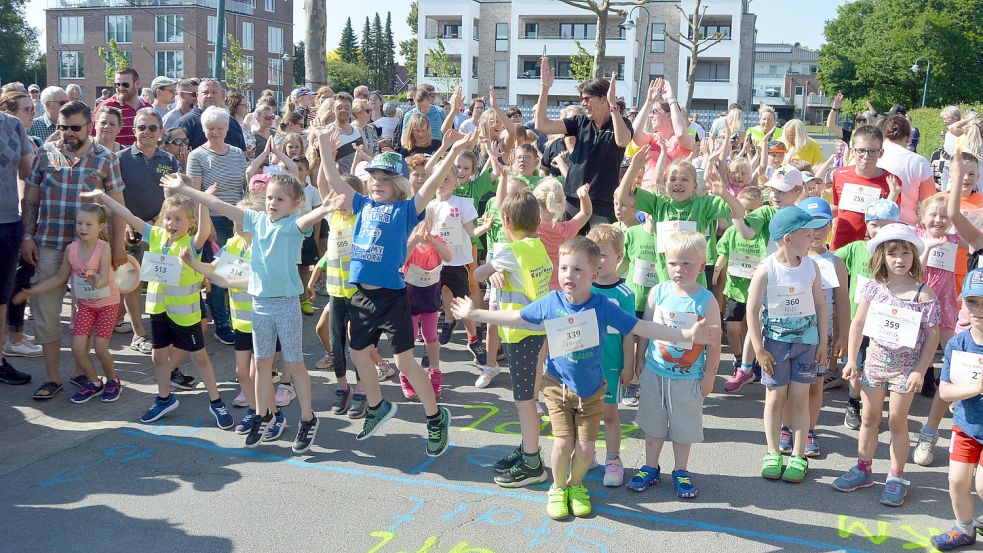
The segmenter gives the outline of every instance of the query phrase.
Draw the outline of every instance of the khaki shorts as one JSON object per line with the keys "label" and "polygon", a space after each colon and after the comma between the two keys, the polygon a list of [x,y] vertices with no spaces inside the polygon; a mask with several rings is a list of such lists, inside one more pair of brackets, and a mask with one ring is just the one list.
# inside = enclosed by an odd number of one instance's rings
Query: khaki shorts
{"label": "khaki shorts", "polygon": [[[35,323],[35,342],[40,345],[57,342],[62,337],[61,315],[68,283],[61,285],[50,291],[33,295],[30,300],[30,304]],[[31,281],[33,286],[58,274],[64,257],[64,251],[46,247],[39,247],[38,261],[35,274]]]}
{"label": "khaki shorts", "polygon": [[598,439],[600,424],[603,414],[603,401],[606,390],[604,384],[591,396],[584,398],[577,396],[571,389],[566,387],[550,374],[544,376],[542,393],[551,421],[552,433],[554,437],[564,437],[575,436],[580,442],[594,442]]}

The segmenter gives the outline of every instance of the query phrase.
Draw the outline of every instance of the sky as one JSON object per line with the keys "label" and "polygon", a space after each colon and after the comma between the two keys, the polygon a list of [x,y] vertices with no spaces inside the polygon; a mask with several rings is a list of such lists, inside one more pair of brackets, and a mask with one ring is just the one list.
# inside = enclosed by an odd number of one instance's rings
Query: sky
{"label": "sky", "polygon": [[[796,9],[789,9],[789,0],[751,0],[751,11],[758,15],[758,42],[798,42],[807,47],[818,48],[824,41],[822,34],[825,21],[835,17],[836,7],[847,2],[847,0],[800,0],[794,3]],[[375,0],[371,2],[343,2],[339,0],[327,0],[327,30],[328,50],[336,47],[347,17],[351,18],[356,35],[360,35],[366,16],[373,18],[377,11],[384,24],[387,10],[392,13],[393,29],[396,43],[411,37],[410,30],[405,20],[409,10],[409,0]],[[29,0],[27,6],[27,22],[41,31],[41,43],[45,43],[44,30],[44,10],[47,0]],[[294,41],[300,41],[306,28],[302,0],[294,0]],[[706,2],[712,6],[713,0]]]}

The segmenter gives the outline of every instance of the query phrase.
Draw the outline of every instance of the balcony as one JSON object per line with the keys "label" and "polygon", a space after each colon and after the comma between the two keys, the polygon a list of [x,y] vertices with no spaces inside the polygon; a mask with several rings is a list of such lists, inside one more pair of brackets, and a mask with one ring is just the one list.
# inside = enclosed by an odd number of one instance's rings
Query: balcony
{"label": "balcony", "polygon": [[460,40],[463,36],[463,18],[459,16],[428,16],[425,20],[425,29],[424,38],[432,40],[436,39],[447,40]]}
{"label": "balcony", "polygon": [[[200,7],[215,10],[217,6],[217,0],[47,0],[47,9],[111,8],[141,8],[164,7]],[[248,2],[242,2],[235,0],[225,0],[226,11],[244,15],[253,15],[255,10],[254,5]]]}
{"label": "balcony", "polygon": [[831,107],[831,101],[830,97],[823,95],[817,95],[813,93],[808,96],[807,101],[807,107]]}

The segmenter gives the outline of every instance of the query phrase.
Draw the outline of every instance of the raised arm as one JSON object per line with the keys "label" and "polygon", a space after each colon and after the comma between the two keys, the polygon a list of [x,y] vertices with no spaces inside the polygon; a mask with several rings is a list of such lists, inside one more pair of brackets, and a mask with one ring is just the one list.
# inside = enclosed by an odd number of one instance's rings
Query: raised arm
{"label": "raised arm", "polygon": [[285,154],[283,142],[278,143],[274,142],[271,150],[274,156],[284,165],[284,170],[296,178],[299,178],[299,169],[296,163]]}
{"label": "raised arm", "polygon": [[494,111],[497,117],[502,124],[506,137],[505,143],[514,147],[516,143],[517,134],[514,125],[508,117],[503,109],[498,105],[496,96],[494,86],[489,86],[488,104],[489,108]]}
{"label": "raised arm", "polygon": [[969,162],[963,159],[963,150],[959,147],[953,155],[949,165],[950,190],[947,202],[947,213],[961,239],[974,251],[983,248],[983,233],[961,212],[961,196],[960,191],[964,177],[967,173],[971,173]]}
{"label": "raised arm", "polygon": [[345,197],[344,206],[346,210],[351,210],[356,191],[344,180],[338,170],[335,155],[337,148],[337,140],[339,132],[336,130],[332,132],[322,132],[317,135],[318,145],[321,157],[320,172],[317,182],[318,189],[322,199],[328,197],[333,191]]}
{"label": "raised arm", "polygon": [[635,204],[635,198],[633,192],[635,187],[634,184],[637,178],[644,170],[650,146],[645,143],[636,153],[632,159],[615,193],[615,197],[618,202],[625,207],[634,208]]}
{"label": "raised arm", "polygon": [[555,73],[551,67],[548,58],[544,57],[541,60],[541,84],[535,111],[535,127],[538,132],[545,134],[566,134],[566,126],[563,120],[552,120],[547,118],[547,111],[549,90],[554,81]]}
{"label": "raised arm", "polygon": [[665,101],[669,104],[672,123],[675,136],[680,145],[687,150],[694,151],[696,146],[694,137],[688,132],[689,124],[677,100],[674,95],[672,87],[670,83],[666,80],[665,85]]}
{"label": "raised arm", "polygon": [[608,105],[613,127],[616,145],[621,148],[627,147],[632,138],[632,134],[625,123],[625,119],[617,108],[616,84],[617,72],[612,72],[607,97]]}
{"label": "raised arm", "polygon": [[274,140],[272,133],[271,135],[267,140],[265,148],[258,154],[246,169],[246,178],[247,182],[255,175],[260,173],[264,165],[268,162]]}
{"label": "raised arm", "polygon": [[445,133],[452,129],[457,113],[459,113],[463,105],[462,89],[458,87],[451,100],[452,108],[448,112],[441,126],[441,132]]}
{"label": "raised arm", "polygon": [[664,83],[664,79],[660,77],[650,81],[645,101],[639,111],[636,120],[642,123],[635,125],[633,139],[636,145],[641,146],[649,144],[652,135],[645,130],[645,122],[650,118],[653,107],[660,97]]}
{"label": "raised arm", "polygon": [[576,227],[578,231],[588,223],[593,213],[592,202],[589,195],[589,184],[584,184],[576,190],[577,196],[580,201],[580,208],[577,214],[571,219],[571,223]]}
{"label": "raised arm", "polygon": [[321,205],[304,215],[300,217],[296,220],[296,225],[299,230],[304,233],[313,228],[317,223],[321,221],[332,212],[338,210],[344,206],[346,201],[346,196],[333,192],[321,200]]}
{"label": "raised arm", "polygon": [[440,146],[430,157],[427,161],[425,168],[428,175],[433,174],[437,166],[443,159],[445,153],[449,151],[451,147],[462,135],[458,132],[452,129],[444,133]]}
{"label": "raised arm", "polygon": [[478,139],[478,129],[467,135],[462,139],[453,144],[450,151],[450,154],[439,163],[433,174],[431,174],[414,197],[417,213],[422,213],[435,194],[437,189],[449,174],[451,170],[455,165],[455,161],[459,154],[466,150],[474,147]]}
{"label": "raised arm", "polygon": [[233,221],[242,224],[243,216],[243,210],[233,205],[227,203],[216,197],[188,186],[183,181],[180,176],[172,174],[162,177],[160,183],[161,187],[176,193],[185,195],[201,203]]}
{"label": "raised arm", "polygon": [[518,310],[485,310],[475,309],[471,299],[465,296],[464,298],[453,298],[451,308],[452,312],[455,317],[501,326],[516,326],[525,323]]}
{"label": "raised arm", "polygon": [[[80,193],[80,198],[90,199],[100,203],[106,207],[114,214],[120,217],[132,228],[138,231],[144,227],[145,223],[143,220],[137,217],[127,208],[122,204],[106,193],[101,189],[93,189],[93,190]],[[28,192],[32,189],[28,187]]]}
{"label": "raised arm", "polygon": [[[213,228],[209,210],[204,203],[198,202],[198,225],[196,233],[194,237],[194,245],[196,250],[200,250],[208,240],[212,234]],[[217,185],[212,185],[205,193],[213,197],[217,190]]]}
{"label": "raised arm", "polygon": [[842,92],[838,92],[833,100],[831,108],[826,121],[826,125],[831,136],[843,137],[843,130],[837,120],[840,113],[844,97]]}

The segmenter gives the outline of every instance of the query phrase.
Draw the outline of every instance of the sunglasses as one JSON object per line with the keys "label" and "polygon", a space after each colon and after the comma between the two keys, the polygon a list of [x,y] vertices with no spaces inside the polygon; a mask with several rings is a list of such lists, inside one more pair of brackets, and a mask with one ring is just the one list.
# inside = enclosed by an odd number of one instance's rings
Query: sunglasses
{"label": "sunglasses", "polygon": [[170,139],[164,140],[164,144],[181,146],[182,145],[190,144],[190,140],[186,138],[174,138]]}
{"label": "sunglasses", "polygon": [[151,132],[155,132],[161,128],[156,125],[137,125],[135,127],[137,131],[145,131],[149,130]]}
{"label": "sunglasses", "polygon": [[275,116],[271,115],[267,116],[263,116],[262,119],[269,121],[271,121],[275,119]]}
{"label": "sunglasses", "polygon": [[183,95],[185,95],[193,97],[197,97],[197,92],[185,91],[180,91],[179,93]]}
{"label": "sunglasses", "polygon": [[131,84],[132,83],[121,82],[117,82],[113,85],[117,88],[122,88],[126,89],[130,88]]}
{"label": "sunglasses", "polygon": [[86,125],[66,125],[58,124],[56,126],[57,130],[62,131],[70,130],[74,132],[78,132],[82,130]]}

